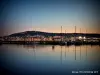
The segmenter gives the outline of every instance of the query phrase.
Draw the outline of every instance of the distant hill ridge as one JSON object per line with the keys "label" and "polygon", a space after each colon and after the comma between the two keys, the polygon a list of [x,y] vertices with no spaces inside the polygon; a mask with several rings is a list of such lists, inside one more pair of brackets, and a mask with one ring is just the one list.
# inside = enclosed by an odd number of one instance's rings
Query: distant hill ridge
{"label": "distant hill ridge", "polygon": [[82,36],[91,37],[95,37],[100,38],[100,34],[96,34],[92,33],[94,34],[90,33],[86,33],[88,34],[82,33],[65,33],[67,34],[63,33],[52,33],[48,32],[34,31],[27,31],[23,32],[15,33],[7,36],[12,37],[17,37],[30,36],[39,35],[47,37],[50,36]]}

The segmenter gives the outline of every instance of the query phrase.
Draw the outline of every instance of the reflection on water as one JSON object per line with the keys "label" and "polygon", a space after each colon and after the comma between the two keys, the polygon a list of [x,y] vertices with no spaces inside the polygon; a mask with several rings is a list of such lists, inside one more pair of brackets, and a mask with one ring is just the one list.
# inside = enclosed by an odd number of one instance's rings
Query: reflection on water
{"label": "reflection on water", "polygon": [[1,67],[12,72],[20,74],[37,74],[41,73],[46,74],[61,74],[59,75],[66,74],[72,74],[72,71],[83,70],[87,71],[88,70],[97,70],[97,72],[100,68],[99,62],[100,58],[100,46],[98,45],[93,46],[89,45],[73,46],[75,45],[70,46],[66,46],[52,45],[1,45],[0,48],[0,56],[1,54],[0,61],[1,65],[0,66]]}

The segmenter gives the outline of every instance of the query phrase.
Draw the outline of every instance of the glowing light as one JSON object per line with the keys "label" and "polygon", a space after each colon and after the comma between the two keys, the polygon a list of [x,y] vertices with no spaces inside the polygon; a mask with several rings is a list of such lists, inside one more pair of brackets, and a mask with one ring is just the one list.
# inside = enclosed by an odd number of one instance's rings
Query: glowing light
{"label": "glowing light", "polygon": [[82,39],[82,36],[79,36],[79,39]]}
{"label": "glowing light", "polygon": [[84,39],[86,39],[85,35],[83,38]]}

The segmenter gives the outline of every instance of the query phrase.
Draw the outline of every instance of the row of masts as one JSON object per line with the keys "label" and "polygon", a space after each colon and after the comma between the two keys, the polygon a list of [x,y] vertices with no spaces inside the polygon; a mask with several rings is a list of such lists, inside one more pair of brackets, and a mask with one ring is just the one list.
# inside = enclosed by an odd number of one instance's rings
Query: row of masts
{"label": "row of masts", "polygon": [[[75,25],[75,30],[74,35],[75,33],[74,38],[76,41],[76,33],[77,27]],[[62,25],[61,27],[61,42],[62,40]],[[85,37],[86,37],[87,30],[86,28]],[[80,35],[81,33],[81,27],[80,29]],[[66,31],[65,29],[65,33],[66,35]]]}
{"label": "row of masts", "polygon": [[[77,28],[76,25],[74,30],[76,31],[73,33],[76,33]],[[80,27],[80,32],[78,33],[82,33],[82,31]],[[62,25],[61,27],[61,34],[62,32]],[[65,30],[65,35],[67,31],[68,30]],[[87,28],[85,32],[86,34],[87,32]]]}

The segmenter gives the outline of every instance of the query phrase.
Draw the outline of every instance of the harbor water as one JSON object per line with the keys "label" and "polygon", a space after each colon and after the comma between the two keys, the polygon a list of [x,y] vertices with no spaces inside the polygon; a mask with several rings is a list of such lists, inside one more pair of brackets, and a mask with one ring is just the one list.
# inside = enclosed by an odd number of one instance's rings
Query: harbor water
{"label": "harbor water", "polygon": [[[25,45],[7,44],[4,44],[0,45],[0,73],[7,75],[68,75],[66,74],[73,75],[75,73],[79,74],[80,75],[80,73],[91,74],[97,73],[95,74],[99,74],[100,66],[100,46],[98,45],[83,45],[77,46],[73,45],[69,46],[51,45]],[[92,71],[90,72],[92,73],[88,73],[88,72]],[[93,73],[92,72],[95,72]]]}

